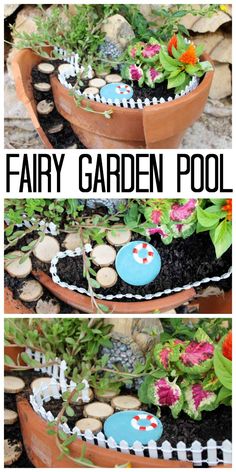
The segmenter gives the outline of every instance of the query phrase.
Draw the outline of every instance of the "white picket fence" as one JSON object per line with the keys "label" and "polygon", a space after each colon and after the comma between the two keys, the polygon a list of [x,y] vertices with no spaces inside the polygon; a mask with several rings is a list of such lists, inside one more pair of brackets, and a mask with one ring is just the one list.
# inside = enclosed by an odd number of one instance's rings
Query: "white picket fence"
{"label": "white picket fence", "polygon": [[[218,443],[213,439],[209,439],[204,446],[199,441],[195,441],[188,447],[184,442],[180,441],[173,447],[169,441],[165,441],[160,445],[153,440],[149,441],[148,446],[143,446],[139,441],[135,441],[131,447],[123,439],[118,445],[112,437],[108,438],[101,432],[94,434],[88,429],[83,434],[76,426],[72,429],[65,423],[60,426],[67,435],[76,434],[79,439],[99,447],[111,449],[123,453],[139,456],[163,459],[167,460],[172,459],[190,462],[197,466],[207,465],[211,466],[215,466],[219,464],[232,464],[232,443],[228,440]],[[57,360],[58,364],[50,366],[34,369],[52,376],[51,383],[40,388],[30,396],[30,402],[35,412],[47,421],[53,421],[56,419],[50,411],[46,411],[43,405],[52,398],[56,399],[60,399],[63,392],[69,389],[71,391],[75,388],[76,384],[72,381],[68,382],[65,376],[65,372],[67,367],[66,362]],[[45,365],[46,361],[44,354],[34,351],[30,349],[26,349],[27,354],[32,358]],[[88,394],[88,384],[85,380],[85,388],[83,391],[85,395],[85,402]]]}
{"label": "white picket fence", "polygon": [[[142,109],[147,106],[161,104],[172,101],[186,95],[195,89],[199,84],[199,77],[194,76],[189,83],[181,93],[177,94],[176,93],[173,99],[171,96],[166,99],[162,98],[164,97],[158,98],[155,97],[151,100],[147,98],[143,100],[139,99],[138,98],[136,102],[134,99],[127,100],[124,98],[120,100],[118,99],[113,100],[111,99],[106,99],[98,94],[94,95],[88,93],[87,98],[94,101],[108,105],[134,109],[135,108]],[[76,53],[72,53],[70,54],[61,48],[54,48],[54,50],[60,57],[62,59],[70,64],[74,67],[74,73],[59,73],[58,78],[61,84],[68,89],[73,89],[73,86],[66,80],[70,77],[75,77],[79,72],[83,72],[84,68],[79,64],[80,56]],[[84,94],[79,90],[76,90],[76,93],[80,96]]]}

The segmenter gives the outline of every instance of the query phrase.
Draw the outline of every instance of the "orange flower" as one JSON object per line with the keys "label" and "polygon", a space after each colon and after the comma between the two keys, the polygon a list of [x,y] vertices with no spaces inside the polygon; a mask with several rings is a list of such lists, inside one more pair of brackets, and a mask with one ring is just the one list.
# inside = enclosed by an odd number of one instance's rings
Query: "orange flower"
{"label": "orange flower", "polygon": [[227,214],[227,217],[226,215],[227,220],[231,221],[232,219],[232,199],[226,199],[226,204],[221,207],[221,208],[224,212],[225,210]]}
{"label": "orange flower", "polygon": [[174,34],[169,41],[168,46],[168,52],[170,56],[174,56],[172,54],[172,47],[174,46],[176,50],[177,48],[177,36]]}
{"label": "orange flower", "polygon": [[187,50],[179,57],[179,61],[185,64],[190,64],[194,65],[197,63],[198,59],[196,53],[195,46],[192,44],[190,44]]}
{"label": "orange flower", "polygon": [[222,352],[223,356],[232,361],[232,331],[230,331],[227,335],[222,345]]}

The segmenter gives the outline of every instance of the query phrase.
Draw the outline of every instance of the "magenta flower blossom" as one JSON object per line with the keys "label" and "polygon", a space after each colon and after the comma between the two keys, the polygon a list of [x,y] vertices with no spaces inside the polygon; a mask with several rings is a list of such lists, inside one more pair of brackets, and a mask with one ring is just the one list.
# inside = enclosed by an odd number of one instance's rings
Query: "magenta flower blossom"
{"label": "magenta flower blossom", "polygon": [[147,44],[144,48],[142,52],[142,56],[145,58],[151,58],[158,54],[161,48],[162,47],[158,44]]}
{"label": "magenta flower blossom", "polygon": [[133,64],[129,67],[129,71],[131,80],[139,81],[139,79],[141,79],[143,75],[143,73],[142,69],[134,64]]}
{"label": "magenta flower blossom", "polygon": [[180,221],[186,219],[191,216],[196,207],[197,201],[196,199],[190,199],[184,204],[173,203],[170,215],[171,220],[176,221]]}
{"label": "magenta flower blossom", "polygon": [[161,211],[159,210],[153,210],[151,216],[152,222],[156,224],[160,224],[161,222]]}

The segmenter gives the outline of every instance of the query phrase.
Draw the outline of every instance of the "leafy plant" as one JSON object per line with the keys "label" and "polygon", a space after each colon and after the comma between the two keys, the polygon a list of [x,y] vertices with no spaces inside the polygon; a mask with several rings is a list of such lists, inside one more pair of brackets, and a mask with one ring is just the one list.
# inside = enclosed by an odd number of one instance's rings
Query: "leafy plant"
{"label": "leafy plant", "polygon": [[231,404],[232,396],[232,331],[229,331],[221,340],[217,346],[215,350],[213,362],[214,362],[214,367],[215,373],[220,382],[222,386],[218,394],[218,401],[223,401],[227,404]]}
{"label": "leafy plant", "polygon": [[210,236],[215,249],[217,259],[222,256],[232,244],[232,199],[210,199],[212,205],[205,207],[197,207],[197,220],[198,220],[196,229],[197,233],[209,231]]}

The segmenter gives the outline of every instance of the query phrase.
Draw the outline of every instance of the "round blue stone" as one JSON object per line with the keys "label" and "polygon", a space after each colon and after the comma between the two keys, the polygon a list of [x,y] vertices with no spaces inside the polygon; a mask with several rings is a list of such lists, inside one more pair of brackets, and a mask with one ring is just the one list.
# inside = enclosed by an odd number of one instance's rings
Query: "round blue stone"
{"label": "round blue stone", "polygon": [[133,445],[135,441],[140,441],[143,445],[147,445],[150,440],[158,441],[163,433],[163,426],[161,421],[155,416],[144,411],[136,410],[130,410],[116,413],[109,417],[104,424],[104,433],[107,438],[112,437],[118,445],[121,440],[125,440],[129,446]]}
{"label": "round blue stone", "polygon": [[114,101],[116,99],[122,100],[124,99],[128,100],[132,98],[133,94],[133,90],[131,86],[121,82],[119,83],[114,83],[108,84],[104,86],[100,89],[100,96],[106,99],[110,99]]}
{"label": "round blue stone", "polygon": [[125,245],[118,251],[115,263],[116,270],[122,280],[123,280],[128,284],[136,286],[140,286],[145,285],[153,281],[159,273],[161,268],[161,259],[157,250],[150,244],[143,241],[134,241]]}

